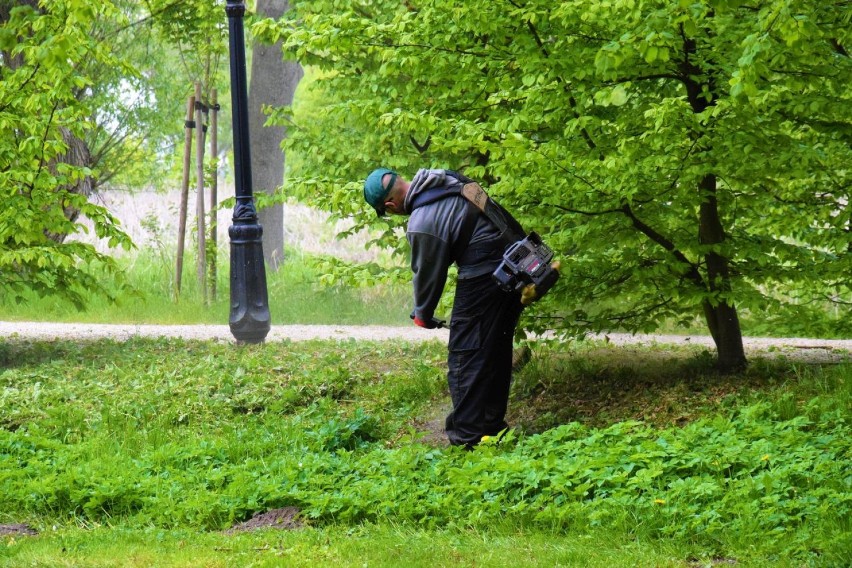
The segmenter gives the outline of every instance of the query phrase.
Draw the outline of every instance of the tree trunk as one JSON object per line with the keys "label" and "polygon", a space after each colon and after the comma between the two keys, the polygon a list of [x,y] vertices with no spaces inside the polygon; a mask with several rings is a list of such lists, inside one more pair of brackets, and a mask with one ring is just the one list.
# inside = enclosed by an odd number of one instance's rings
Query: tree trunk
{"label": "tree trunk", "polygon": [[[719,297],[717,301],[704,300],[703,307],[706,320],[717,349],[719,368],[724,371],[733,371],[744,368],[747,362],[745,356],[740,325],[736,308],[725,298]],[[719,215],[716,193],[716,175],[706,174],[699,185],[703,198],[699,212],[699,242],[703,245],[718,245],[724,242],[725,236]],[[711,293],[723,295],[731,291],[729,260],[717,252],[708,252],[705,257],[708,273],[708,285]]]}
{"label": "tree trunk", "polygon": [[[281,43],[271,46],[255,42],[253,46],[249,94],[249,123],[253,187],[256,192],[271,194],[283,184],[285,157],[280,145],[286,135],[285,127],[263,127],[266,118],[261,108],[265,105],[278,107],[291,104],[303,71],[298,62],[282,60]],[[277,270],[283,259],[284,244],[283,205],[278,204],[257,210],[259,221],[263,228],[263,243],[264,259],[271,270]],[[268,17],[279,19],[289,8],[289,0],[257,0],[257,14]]]}
{"label": "tree trunk", "polygon": [[[708,272],[707,286],[712,298],[703,300],[702,306],[707,323],[717,349],[717,364],[721,371],[734,371],[744,368],[747,362],[744,352],[741,329],[736,308],[727,298],[732,288],[730,277],[729,259],[716,251],[707,252],[704,257]],[[718,98],[716,90],[716,78],[714,72],[701,69],[691,59],[696,53],[696,41],[687,37],[682,24],[680,29],[683,40],[683,59],[679,65],[689,104],[694,112],[698,114],[715,105]],[[701,202],[699,212],[699,243],[703,245],[721,245],[725,239],[725,233],[719,213],[717,195],[717,179],[715,174],[705,174],[699,184]],[[704,134],[696,133],[698,137]]]}

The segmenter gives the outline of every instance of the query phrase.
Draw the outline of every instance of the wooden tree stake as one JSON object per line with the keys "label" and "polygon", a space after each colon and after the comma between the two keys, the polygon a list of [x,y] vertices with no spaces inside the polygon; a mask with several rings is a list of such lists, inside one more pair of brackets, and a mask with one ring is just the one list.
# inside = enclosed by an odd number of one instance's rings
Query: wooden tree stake
{"label": "wooden tree stake", "polygon": [[204,189],[204,136],[201,87],[201,83],[195,83],[195,90],[196,106],[195,110],[196,124],[196,159],[197,193],[196,205],[198,253],[197,272],[199,290],[204,304],[208,303],[206,280],[206,241],[205,218]]}
{"label": "wooden tree stake", "polygon": [[211,242],[209,264],[211,299],[216,302],[217,296],[217,270],[218,242],[217,233],[218,177],[218,163],[217,118],[218,110],[217,91],[214,87],[211,91],[210,106],[210,149],[212,166],[212,172],[210,188],[210,222],[209,233]]}
{"label": "wooden tree stake", "polygon": [[181,289],[185,241],[188,197],[188,191],[190,175],[190,168],[192,144],[192,130],[195,125],[193,118],[195,103],[195,96],[188,96],[185,124],[185,141],[183,167],[183,179],[181,189],[181,196],[179,212],[178,240],[177,247],[175,281],[175,300],[179,297]]}

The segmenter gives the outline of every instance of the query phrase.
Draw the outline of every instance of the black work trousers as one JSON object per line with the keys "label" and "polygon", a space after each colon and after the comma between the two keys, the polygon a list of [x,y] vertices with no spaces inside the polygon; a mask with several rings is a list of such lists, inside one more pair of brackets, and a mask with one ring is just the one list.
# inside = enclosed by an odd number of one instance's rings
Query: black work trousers
{"label": "black work trousers", "polygon": [[448,364],[448,382],[453,409],[446,419],[445,430],[451,444],[471,446],[477,444],[483,436],[496,434],[508,426],[505,419],[511,382],[513,335],[523,308],[519,294],[501,291],[489,273],[479,277],[458,281],[454,301],[450,328]]}

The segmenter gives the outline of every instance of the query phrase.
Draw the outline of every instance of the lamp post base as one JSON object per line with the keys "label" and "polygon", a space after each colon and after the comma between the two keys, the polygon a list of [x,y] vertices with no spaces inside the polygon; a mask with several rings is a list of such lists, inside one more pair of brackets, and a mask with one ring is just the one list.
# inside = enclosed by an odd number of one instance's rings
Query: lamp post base
{"label": "lamp post base", "polygon": [[248,343],[262,343],[270,330],[270,315],[268,304],[265,269],[262,247],[262,225],[255,224],[235,224],[228,229],[231,242],[230,287],[231,305],[229,323],[231,333],[238,341]]}

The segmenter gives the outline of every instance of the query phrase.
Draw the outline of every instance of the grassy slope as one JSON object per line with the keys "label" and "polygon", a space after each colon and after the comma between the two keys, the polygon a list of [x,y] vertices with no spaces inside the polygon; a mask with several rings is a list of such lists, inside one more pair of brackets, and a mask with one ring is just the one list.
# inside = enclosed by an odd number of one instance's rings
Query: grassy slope
{"label": "grassy slope", "polygon": [[[622,350],[601,345],[536,349],[532,362],[517,376],[511,405],[513,421],[525,433],[512,443],[467,454],[420,445],[412,430],[435,404],[444,404],[443,347],[344,343],[271,344],[240,349],[218,344],[136,340],[126,344],[103,342],[82,346],[70,343],[0,344],[2,403],[1,522],[30,522],[42,536],[0,538],[0,565],[148,566],[317,565],[600,565],[684,566],[736,561],[740,565],[839,565],[849,558],[849,526],[830,514],[851,504],[828,490],[846,483],[819,456],[835,455],[833,468],[849,466],[852,452],[838,439],[852,408],[850,364],[824,368],[758,360],[744,377],[717,377],[700,351]],[[227,536],[217,530],[266,509],[294,503],[311,515],[307,529]],[[671,477],[646,488],[658,501],[637,502],[626,488],[638,478],[612,473],[637,459]],[[570,498],[554,509],[545,493],[564,467],[576,485],[587,479],[605,492]],[[744,485],[759,479],[771,485],[751,498],[767,518],[751,526]],[[538,500],[552,520],[543,522],[517,506]],[[824,494],[794,479],[798,467],[821,481]],[[497,509],[487,507],[489,482],[509,499]],[[797,487],[805,498],[824,499],[827,509],[789,496],[783,487]],[[688,446],[659,458],[658,439]],[[716,498],[723,524],[714,528],[712,517],[702,518]],[[428,505],[427,500],[449,499],[446,505]],[[387,515],[378,503],[390,496]],[[470,502],[455,513],[453,501]],[[540,480],[524,481],[528,473],[540,474]],[[286,479],[304,480],[288,488]],[[517,502],[508,498],[520,488]]]}

